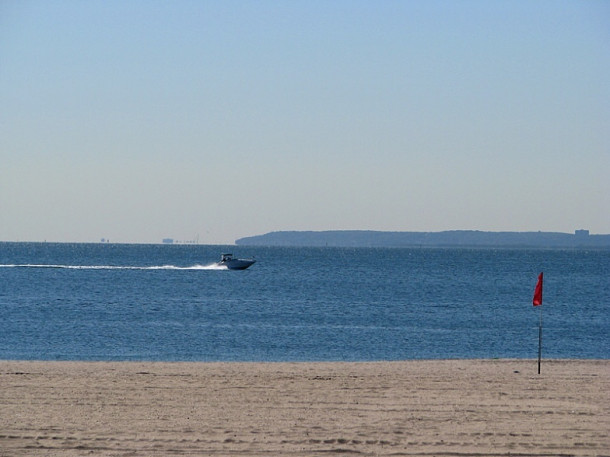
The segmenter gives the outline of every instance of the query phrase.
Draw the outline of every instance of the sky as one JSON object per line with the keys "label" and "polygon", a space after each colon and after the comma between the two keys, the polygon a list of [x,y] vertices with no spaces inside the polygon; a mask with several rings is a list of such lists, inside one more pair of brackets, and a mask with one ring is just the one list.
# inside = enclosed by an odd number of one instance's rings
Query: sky
{"label": "sky", "polygon": [[610,233],[610,1],[532,1],[439,0],[131,1],[0,0],[0,240],[11,241],[158,243],[164,238],[208,244],[233,244],[236,239],[280,230],[489,231],[537,231]]}

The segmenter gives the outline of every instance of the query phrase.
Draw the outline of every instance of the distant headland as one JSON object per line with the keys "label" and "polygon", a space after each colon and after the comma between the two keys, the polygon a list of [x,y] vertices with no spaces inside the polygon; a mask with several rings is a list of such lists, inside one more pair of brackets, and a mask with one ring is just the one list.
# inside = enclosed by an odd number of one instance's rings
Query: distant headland
{"label": "distant headland", "polygon": [[334,230],[330,231],[276,231],[261,235],[241,238],[235,241],[235,245],[270,246],[320,247],[441,247],[500,247],[573,248],[595,248],[610,249],[610,234],[598,235],[590,234],[588,230],[577,230],[573,233],[545,232],[498,232],[467,230],[461,230],[434,232],[403,232],[348,230]]}

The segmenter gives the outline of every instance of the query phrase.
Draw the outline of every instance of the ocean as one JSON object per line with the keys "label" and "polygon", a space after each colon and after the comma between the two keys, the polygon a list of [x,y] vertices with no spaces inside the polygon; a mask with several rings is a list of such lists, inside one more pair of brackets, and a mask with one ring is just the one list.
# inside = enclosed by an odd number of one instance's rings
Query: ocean
{"label": "ocean", "polygon": [[[542,358],[610,358],[610,250],[411,248],[316,248],[183,245],[74,244],[62,243],[0,243],[0,359],[27,360],[190,361],[350,361],[488,358],[537,358],[540,309],[531,305],[538,273],[544,271]],[[213,266],[223,252],[232,252],[239,257],[253,257],[258,261],[246,271],[229,271]]]}

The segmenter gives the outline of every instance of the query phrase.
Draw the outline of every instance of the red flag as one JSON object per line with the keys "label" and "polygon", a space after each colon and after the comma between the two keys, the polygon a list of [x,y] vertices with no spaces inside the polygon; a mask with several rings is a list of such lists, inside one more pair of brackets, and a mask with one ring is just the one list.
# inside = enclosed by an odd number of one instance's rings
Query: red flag
{"label": "red flag", "polygon": [[535,288],[533,300],[533,306],[537,306],[542,305],[543,282],[543,272],[541,272],[538,277],[538,280]]}

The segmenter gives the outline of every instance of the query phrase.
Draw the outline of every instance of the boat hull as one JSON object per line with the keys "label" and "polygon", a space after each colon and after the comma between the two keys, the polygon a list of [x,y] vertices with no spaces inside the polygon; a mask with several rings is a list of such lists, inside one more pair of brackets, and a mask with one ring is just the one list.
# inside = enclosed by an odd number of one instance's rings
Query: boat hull
{"label": "boat hull", "polygon": [[218,266],[223,266],[231,270],[244,270],[251,266],[251,265],[255,263],[255,260],[247,259],[230,259],[232,260],[223,261],[219,262]]}

